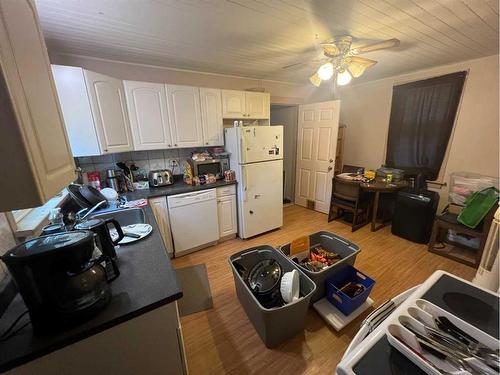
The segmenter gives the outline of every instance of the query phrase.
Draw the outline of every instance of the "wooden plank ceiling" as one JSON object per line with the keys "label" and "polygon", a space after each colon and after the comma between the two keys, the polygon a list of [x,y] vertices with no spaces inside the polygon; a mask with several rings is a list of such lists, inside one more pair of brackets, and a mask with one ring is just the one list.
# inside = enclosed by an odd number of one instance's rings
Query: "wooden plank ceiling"
{"label": "wooden plank ceiling", "polygon": [[296,69],[283,70],[282,66],[318,57],[317,43],[338,35],[351,34],[355,39],[354,46],[391,38],[401,39],[401,45],[395,49],[370,53],[363,55],[380,62],[361,78],[371,80],[439,65],[498,54],[499,36],[499,0],[323,0],[309,1],[287,0],[35,0],[49,49],[53,52],[76,54],[131,62],[264,79],[298,82],[305,82],[315,68],[313,64]]}

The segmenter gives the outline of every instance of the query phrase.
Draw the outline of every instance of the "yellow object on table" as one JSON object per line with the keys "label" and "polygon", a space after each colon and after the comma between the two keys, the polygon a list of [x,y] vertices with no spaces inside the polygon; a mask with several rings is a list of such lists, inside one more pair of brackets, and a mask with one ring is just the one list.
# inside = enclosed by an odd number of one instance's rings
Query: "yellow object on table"
{"label": "yellow object on table", "polygon": [[372,170],[365,170],[364,175],[364,177],[370,179],[374,179],[376,175],[376,172]]}

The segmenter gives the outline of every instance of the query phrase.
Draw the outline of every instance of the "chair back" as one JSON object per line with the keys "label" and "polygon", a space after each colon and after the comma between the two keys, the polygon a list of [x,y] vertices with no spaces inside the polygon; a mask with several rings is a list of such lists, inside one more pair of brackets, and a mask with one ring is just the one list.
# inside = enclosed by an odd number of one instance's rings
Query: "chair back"
{"label": "chair back", "polygon": [[354,201],[358,200],[360,195],[360,187],[359,182],[355,181],[346,180],[338,177],[334,177],[332,187],[332,191],[334,196],[338,198],[347,200]]}

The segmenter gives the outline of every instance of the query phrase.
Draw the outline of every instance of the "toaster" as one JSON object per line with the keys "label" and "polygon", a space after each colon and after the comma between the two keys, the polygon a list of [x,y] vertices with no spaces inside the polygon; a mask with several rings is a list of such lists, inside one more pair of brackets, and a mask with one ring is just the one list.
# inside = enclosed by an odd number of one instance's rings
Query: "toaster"
{"label": "toaster", "polygon": [[168,169],[162,169],[160,170],[151,170],[149,173],[148,180],[149,178],[149,184],[151,187],[155,187],[169,185],[173,184],[174,181],[172,171]]}

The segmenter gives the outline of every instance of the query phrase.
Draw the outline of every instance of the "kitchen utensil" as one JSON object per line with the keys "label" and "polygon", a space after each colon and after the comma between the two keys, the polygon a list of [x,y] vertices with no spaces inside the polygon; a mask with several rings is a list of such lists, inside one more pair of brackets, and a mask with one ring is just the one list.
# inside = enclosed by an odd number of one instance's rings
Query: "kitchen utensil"
{"label": "kitchen utensil", "polygon": [[82,185],[76,184],[69,184],[67,188],[68,191],[73,200],[82,208],[89,208],[93,206],[90,202],[83,197],[79,190]]}
{"label": "kitchen utensil", "polygon": [[[99,312],[110,301],[111,293],[108,283],[120,275],[116,264],[108,257],[103,255],[96,259],[91,258],[95,248],[93,232],[80,230],[39,237],[35,238],[16,246],[0,258],[7,266],[29,311],[32,325],[36,333],[46,333],[75,324],[80,323]],[[109,262],[113,269],[113,274],[108,273],[102,263]]]}
{"label": "kitchen utensil", "polygon": [[93,206],[98,204],[98,203],[102,201],[106,201],[106,203],[100,207],[104,208],[108,206],[107,202],[106,198],[100,191],[93,187],[89,185],[82,185],[79,189],[80,194]]}
{"label": "kitchen utensil", "polygon": [[299,298],[300,286],[299,274],[297,270],[292,270],[292,271],[284,273],[281,279],[280,289],[281,295],[283,299],[286,303],[296,302]]}
{"label": "kitchen utensil", "polygon": [[274,291],[277,287],[281,278],[282,274],[282,269],[280,265],[273,259],[266,259],[257,263],[251,270],[248,277],[248,283],[252,291],[256,294],[262,295],[270,293]]}
{"label": "kitchen utensil", "polygon": [[[152,231],[152,226],[148,224],[133,224],[121,227],[124,234],[123,239],[119,240],[118,245],[124,245],[138,241],[148,236]],[[118,238],[118,234],[115,229],[111,229],[110,232],[111,237],[116,243],[116,238]],[[138,235],[139,237],[134,236]]]}
{"label": "kitchen utensil", "polygon": [[[115,246],[124,238],[124,233],[118,221],[114,219],[110,218],[105,220],[97,218],[93,219],[90,219],[76,225],[75,228],[77,230],[88,230],[94,232],[96,235],[96,242],[99,249],[101,250],[102,254],[106,255],[114,259],[116,256]],[[109,230],[109,225],[112,225],[117,235],[116,239],[112,239]]]}
{"label": "kitchen utensil", "polygon": [[428,336],[422,334],[416,330],[408,321],[400,321],[401,324],[412,333],[414,334],[420,345],[426,345],[444,354],[449,361],[459,369],[468,371],[474,375],[479,375],[483,374],[492,375],[497,375],[498,373],[484,363],[478,360],[476,361],[471,361],[469,355],[452,346],[445,342],[442,342]]}

